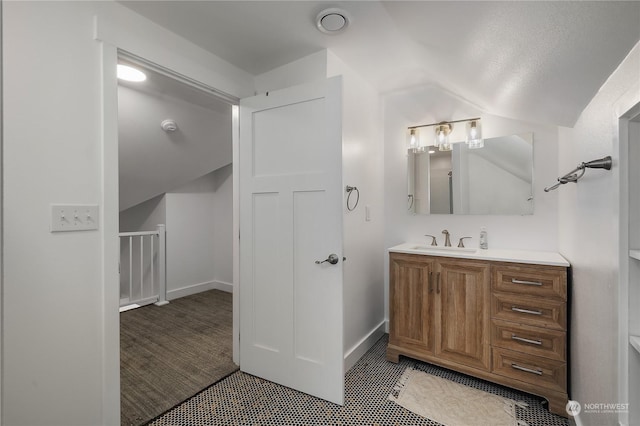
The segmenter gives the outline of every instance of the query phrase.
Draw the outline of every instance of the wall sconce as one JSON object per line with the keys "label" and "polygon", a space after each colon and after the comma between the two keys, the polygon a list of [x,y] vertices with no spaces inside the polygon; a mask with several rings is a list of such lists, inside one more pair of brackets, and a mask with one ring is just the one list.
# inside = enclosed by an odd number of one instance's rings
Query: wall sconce
{"label": "wall sconce", "polygon": [[[427,127],[435,127],[435,139],[433,145],[438,147],[440,151],[452,151],[452,143],[449,139],[454,127],[453,123],[466,123],[466,137],[464,141],[470,149],[482,148],[484,144],[482,137],[480,118],[471,118],[462,120],[446,121],[435,123],[408,127],[409,133],[409,148],[416,152],[425,150],[425,146],[421,146],[418,132],[418,128]],[[456,143],[463,141],[455,141]]]}

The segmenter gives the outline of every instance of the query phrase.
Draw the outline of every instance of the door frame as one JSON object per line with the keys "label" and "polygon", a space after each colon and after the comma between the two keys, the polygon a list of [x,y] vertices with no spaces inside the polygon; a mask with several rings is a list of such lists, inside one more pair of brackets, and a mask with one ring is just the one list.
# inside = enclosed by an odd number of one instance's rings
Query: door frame
{"label": "door frame", "polygon": [[[613,153],[615,162],[617,157],[619,171],[617,185],[619,189],[618,222],[618,264],[619,268],[618,281],[618,366],[617,370],[618,376],[618,402],[623,403],[629,403],[629,387],[630,383],[629,372],[629,353],[634,350],[629,348],[629,322],[631,316],[629,305],[630,297],[633,292],[630,288],[629,279],[629,248],[629,195],[630,191],[629,176],[630,164],[629,155],[629,148],[633,141],[630,136],[630,129],[631,123],[638,123],[640,116],[640,84],[627,91],[614,106],[613,116],[617,129],[617,139],[614,139]],[[618,415],[619,424],[629,424],[629,412],[621,411]]]}
{"label": "door frame", "polygon": [[[102,294],[104,304],[102,314],[103,327],[102,354],[102,424],[120,424],[120,346],[118,265],[120,257],[118,237],[119,227],[118,119],[117,79],[115,71],[119,57],[124,57],[196,88],[215,95],[232,106],[232,136],[233,246],[232,250],[233,262],[233,315],[233,361],[239,365],[239,199],[238,195],[239,183],[239,98],[215,88],[183,74],[173,71],[170,67],[144,59],[123,46],[110,33],[111,28],[107,28],[103,33],[96,19],[94,39],[98,41],[101,61],[101,85],[102,110],[101,147],[102,167],[101,171],[102,195],[99,214],[102,225],[100,231],[102,242]],[[172,53],[170,62],[184,61],[184,59]]]}

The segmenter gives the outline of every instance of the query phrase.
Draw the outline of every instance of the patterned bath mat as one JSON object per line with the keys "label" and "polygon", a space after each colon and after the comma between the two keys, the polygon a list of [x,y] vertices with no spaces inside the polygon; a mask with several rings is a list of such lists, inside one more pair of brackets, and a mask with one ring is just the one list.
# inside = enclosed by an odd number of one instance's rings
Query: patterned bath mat
{"label": "patterned bath mat", "polygon": [[521,403],[457,383],[408,367],[404,372],[389,399],[412,412],[447,426],[489,425],[494,426],[523,426],[527,423],[516,419],[515,405],[523,406],[527,404]]}

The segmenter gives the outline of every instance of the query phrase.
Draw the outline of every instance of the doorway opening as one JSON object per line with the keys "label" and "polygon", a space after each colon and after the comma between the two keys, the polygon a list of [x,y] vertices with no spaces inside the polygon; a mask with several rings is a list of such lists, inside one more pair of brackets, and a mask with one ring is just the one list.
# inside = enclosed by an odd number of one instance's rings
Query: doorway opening
{"label": "doorway opening", "polygon": [[120,257],[120,354],[121,424],[131,425],[144,424],[237,369],[233,361],[233,180],[232,175],[234,105],[212,89],[120,51],[117,64],[131,66],[146,75],[144,81],[118,80],[118,157]]}

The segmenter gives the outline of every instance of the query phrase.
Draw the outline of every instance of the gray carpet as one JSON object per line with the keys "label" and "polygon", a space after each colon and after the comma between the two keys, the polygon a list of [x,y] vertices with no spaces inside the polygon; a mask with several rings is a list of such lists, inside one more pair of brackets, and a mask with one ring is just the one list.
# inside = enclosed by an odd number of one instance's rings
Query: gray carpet
{"label": "gray carpet", "polygon": [[[388,339],[385,335],[366,353],[345,376],[345,406],[339,406],[251,375],[240,372],[236,372],[175,408],[153,422],[153,426],[302,426],[336,425],[351,426],[437,426],[436,422],[412,413],[388,399],[403,372],[409,367],[472,387],[515,400],[525,402],[530,406],[525,409],[518,407],[516,411],[518,419],[526,422],[531,426],[568,426],[567,419],[548,412],[540,398],[429,364],[402,357],[398,365],[385,360],[385,352]],[[464,426],[492,426],[479,417],[474,425]]]}
{"label": "gray carpet", "polygon": [[171,301],[168,305],[160,307],[151,305],[120,313],[121,364],[121,424],[127,426],[144,424],[236,370],[237,366],[232,361],[232,294],[216,290],[211,290]]}

